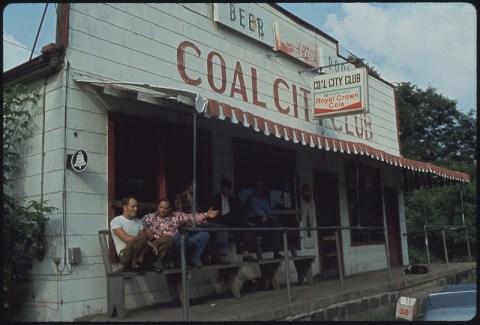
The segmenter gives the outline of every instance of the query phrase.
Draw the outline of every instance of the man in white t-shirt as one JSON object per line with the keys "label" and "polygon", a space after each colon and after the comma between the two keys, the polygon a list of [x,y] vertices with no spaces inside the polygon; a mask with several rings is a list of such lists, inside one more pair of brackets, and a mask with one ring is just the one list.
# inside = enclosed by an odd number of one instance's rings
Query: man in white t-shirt
{"label": "man in white t-shirt", "polygon": [[127,197],[122,200],[123,214],[114,218],[110,221],[110,228],[112,232],[112,236],[116,250],[121,262],[125,267],[127,269],[135,271],[139,273],[145,272],[142,266],[144,258],[144,254],[147,252],[148,242],[154,238],[152,229],[144,229],[142,221],[136,218],[137,212],[137,200],[132,197]]}

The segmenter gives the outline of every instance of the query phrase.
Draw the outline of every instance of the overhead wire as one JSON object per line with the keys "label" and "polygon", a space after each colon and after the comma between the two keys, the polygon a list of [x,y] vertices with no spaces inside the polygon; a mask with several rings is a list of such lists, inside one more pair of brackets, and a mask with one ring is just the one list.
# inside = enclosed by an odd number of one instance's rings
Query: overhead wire
{"label": "overhead wire", "polygon": [[29,60],[31,60],[34,52],[34,50],[36,46],[38,39],[43,23],[48,7],[49,4],[47,3],[46,2],[45,6],[39,26],[34,42],[31,52]]}

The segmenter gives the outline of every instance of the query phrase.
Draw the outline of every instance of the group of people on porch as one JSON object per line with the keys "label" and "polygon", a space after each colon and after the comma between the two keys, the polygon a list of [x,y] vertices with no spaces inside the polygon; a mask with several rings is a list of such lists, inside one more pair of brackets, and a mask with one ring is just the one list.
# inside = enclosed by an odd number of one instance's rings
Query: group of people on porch
{"label": "group of people on porch", "polygon": [[[268,228],[282,228],[281,223],[272,214],[269,199],[265,194],[265,184],[261,181],[255,182],[255,190],[247,197],[244,213],[238,200],[232,194],[232,182],[228,179],[223,179],[220,183],[220,191],[211,199],[211,208],[205,212],[196,212],[197,205],[193,200],[193,185],[191,181],[175,198],[173,212],[169,200],[164,198],[159,201],[157,210],[153,213],[147,214],[142,219],[137,218],[138,206],[137,200],[133,196],[125,197],[122,201],[123,213],[111,220],[110,227],[117,254],[125,269],[134,271],[142,274],[149,269],[161,273],[165,267],[172,267],[177,268],[181,266],[181,227],[195,227],[200,230],[187,232],[185,238],[185,247],[187,268],[199,268],[203,265],[220,264],[229,264],[228,255],[228,228],[245,228],[249,227]],[[258,262],[250,253],[255,232],[240,231],[231,231],[241,236],[242,258],[244,262]],[[274,258],[284,258],[280,253],[280,231],[265,231],[260,234],[270,243]]]}

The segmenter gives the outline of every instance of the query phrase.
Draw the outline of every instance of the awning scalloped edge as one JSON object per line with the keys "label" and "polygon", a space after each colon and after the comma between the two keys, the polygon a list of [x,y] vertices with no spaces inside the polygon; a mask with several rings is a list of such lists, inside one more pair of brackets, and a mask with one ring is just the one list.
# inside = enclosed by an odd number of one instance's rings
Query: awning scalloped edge
{"label": "awning scalloped edge", "polygon": [[225,103],[221,103],[216,100],[208,99],[208,104],[204,112],[207,117],[215,116],[223,120],[228,117],[232,123],[240,123],[247,127],[251,126],[254,130],[258,132],[262,131],[266,136],[272,134],[277,137],[292,141],[296,143],[300,143],[328,151],[352,154],[366,155],[391,165],[423,173],[431,173],[447,179],[464,182],[470,182],[470,175],[437,166],[430,163],[417,161],[402,157],[393,155],[377,149],[365,144],[327,137],[287,126],[266,119]]}

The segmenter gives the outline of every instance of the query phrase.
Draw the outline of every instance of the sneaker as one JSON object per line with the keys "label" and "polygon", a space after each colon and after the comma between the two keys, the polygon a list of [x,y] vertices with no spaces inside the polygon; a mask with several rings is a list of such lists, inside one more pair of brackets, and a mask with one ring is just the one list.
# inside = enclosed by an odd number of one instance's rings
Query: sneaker
{"label": "sneaker", "polygon": [[153,263],[153,271],[158,272],[156,273],[160,273],[163,272],[164,268],[164,266],[162,262],[160,261],[161,262]]}
{"label": "sneaker", "polygon": [[142,265],[138,264],[134,264],[133,266],[132,264],[132,268],[133,272],[135,272],[140,275],[143,275],[145,272],[145,270]]}

